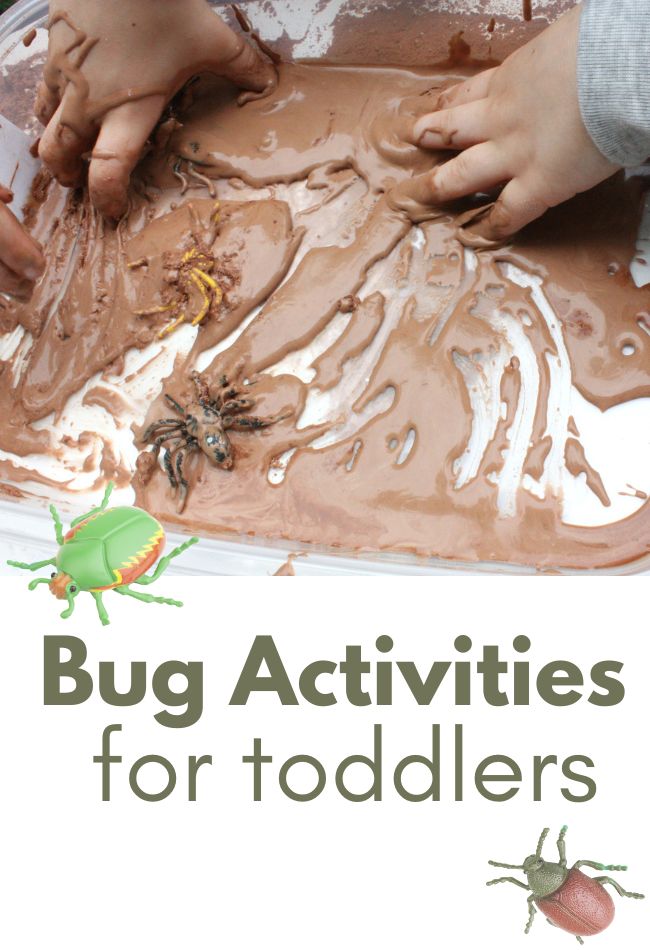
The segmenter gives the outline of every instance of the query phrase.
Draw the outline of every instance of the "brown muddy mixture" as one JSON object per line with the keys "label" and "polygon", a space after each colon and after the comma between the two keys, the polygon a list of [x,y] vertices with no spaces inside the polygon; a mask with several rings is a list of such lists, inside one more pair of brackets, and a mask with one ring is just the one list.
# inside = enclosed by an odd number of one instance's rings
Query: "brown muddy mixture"
{"label": "brown muddy mixture", "polygon": [[[191,371],[197,368],[215,391],[225,375],[254,395],[256,413],[282,420],[262,431],[232,433],[235,467],[220,471],[199,451],[187,458],[189,497],[181,516],[163,468],[148,451],[138,457],[133,480],[139,505],[186,530],[279,538],[354,551],[386,550],[467,561],[492,560],[545,568],[597,568],[632,562],[650,551],[650,501],[625,521],[601,527],[571,527],[562,521],[561,473],[581,474],[603,507],[611,503],[601,477],[588,458],[564,398],[571,385],[601,410],[650,394],[650,339],[638,322],[648,308],[648,290],[637,290],[629,275],[641,210],[640,186],[619,177],[547,214],[505,248],[468,249],[457,219],[489,199],[443,208],[422,208],[409,182],[448,156],[421,152],[402,138],[416,115],[431,111],[441,88],[462,77],[455,71],[280,65],[278,87],[267,99],[238,106],[234,89],[215,79],[193,84],[134,177],[129,215],[115,228],[99,218],[79,192],[67,196],[53,185],[34,215],[33,231],[47,248],[49,267],[29,306],[8,305],[0,314],[4,332],[22,323],[32,340],[0,368],[0,447],[18,456],[62,451],[38,420],[61,413],[67,401],[95,374],[121,365],[127,352],[164,338],[179,310],[189,324],[204,310],[190,352],[180,355],[134,435],[170,413],[163,392],[185,406],[192,398]],[[118,416],[124,407],[99,384],[85,397]],[[190,276],[199,252],[201,269],[220,285],[215,297],[207,281]],[[102,471],[120,468],[107,449]]]}

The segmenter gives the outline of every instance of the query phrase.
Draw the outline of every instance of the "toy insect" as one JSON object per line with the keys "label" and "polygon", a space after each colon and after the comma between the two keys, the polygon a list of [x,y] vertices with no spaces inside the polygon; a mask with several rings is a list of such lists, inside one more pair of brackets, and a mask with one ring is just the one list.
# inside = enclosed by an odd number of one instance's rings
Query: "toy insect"
{"label": "toy insect", "polygon": [[225,470],[231,470],[234,463],[233,450],[227,431],[253,431],[271,426],[282,419],[254,416],[249,414],[255,402],[247,397],[247,393],[232,386],[225,375],[220,378],[220,388],[215,397],[211,395],[208,385],[198,372],[193,372],[191,376],[196,392],[196,400],[184,407],[169,395],[165,393],[165,400],[182,419],[172,418],[160,419],[151,424],[143,434],[141,441],[146,445],[153,439],[153,453],[157,456],[163,444],[171,440],[174,444],[172,448],[165,448],[163,464],[172,489],[179,492],[178,511],[182,512],[185,507],[189,486],[182,470],[186,451],[201,451],[218,467]]}
{"label": "toy insect", "polygon": [[524,933],[529,933],[533,924],[537,908],[544,913],[549,923],[575,936],[580,944],[584,943],[582,937],[595,935],[605,930],[614,919],[615,907],[611,896],[603,886],[608,883],[623,897],[643,899],[644,895],[627,891],[609,876],[589,877],[579,869],[585,866],[601,871],[625,871],[628,867],[621,865],[605,865],[587,860],[578,861],[571,868],[567,868],[565,836],[568,829],[565,825],[560,832],[557,844],[559,855],[559,863],[547,862],[542,857],[542,849],[550,829],[546,828],[541,834],[535,855],[528,856],[522,866],[489,861],[492,866],[511,869],[523,870],[528,880],[527,884],[513,877],[504,877],[486,882],[490,886],[500,883],[511,883],[532,892],[528,897],[529,917]]}
{"label": "toy insect", "polygon": [[68,606],[60,615],[65,620],[74,612],[75,600],[81,590],[90,592],[95,601],[99,617],[103,625],[111,623],[101,597],[104,591],[111,590],[147,603],[157,603],[181,607],[181,602],[132,590],[131,583],[146,586],[155,582],[165,571],[172,560],[198,541],[196,537],[191,538],[160,560],[152,575],[145,574],[162,552],[165,542],[164,530],[158,521],[145,511],[134,507],[106,508],[114,486],[109,483],[100,506],[74,520],[65,536],[59,514],[54,505],[50,506],[59,550],[54,558],[30,564],[8,560],[9,565],[32,572],[51,565],[56,568],[49,578],[38,578],[29,583],[29,589],[34,590],[39,584],[47,584],[54,596],[61,600],[67,600]]}
{"label": "toy insect", "polygon": [[[167,253],[165,258],[167,262],[166,269],[169,274],[173,274],[173,280],[169,280],[169,287],[175,286],[174,299],[169,299],[172,289],[166,289],[163,293],[164,304],[134,311],[137,316],[146,317],[164,313],[170,313],[170,322],[160,330],[158,335],[160,339],[171,333],[187,319],[186,311],[194,297],[199,297],[198,310],[189,318],[192,326],[200,325],[207,316],[217,312],[223,300],[224,290],[212,274],[216,266],[216,260],[207,247],[194,236],[194,246],[184,253],[180,260]],[[217,201],[211,220],[216,224],[219,218],[220,206]],[[136,261],[129,264],[130,269],[140,265],[142,261]]]}

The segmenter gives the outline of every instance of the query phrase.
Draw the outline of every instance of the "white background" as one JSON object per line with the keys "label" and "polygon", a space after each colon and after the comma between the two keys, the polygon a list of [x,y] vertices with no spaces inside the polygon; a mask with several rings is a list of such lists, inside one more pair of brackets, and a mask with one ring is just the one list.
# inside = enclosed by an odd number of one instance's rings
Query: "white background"
{"label": "white background", "polygon": [[[0,945],[13,949],[81,950],[211,948],[371,948],[480,947],[504,950],[577,945],[573,938],[549,927],[539,913],[531,935],[525,938],[526,894],[512,886],[484,887],[494,872],[488,858],[519,864],[535,847],[542,826],[551,825],[547,856],[555,860],[554,842],[561,824],[568,824],[568,858],[627,864],[631,870],[612,875],[631,890],[650,892],[647,741],[649,661],[646,578],[466,578],[302,579],[286,584],[271,579],[163,579],[150,591],[186,600],[182,610],[105,596],[113,624],[102,629],[89,596],[80,595],[73,618],[59,621],[60,606],[43,586],[28,594],[25,575],[0,582],[5,617],[2,689],[1,870]],[[299,670],[316,659],[342,660],[346,644],[361,643],[369,660],[383,659],[373,647],[377,635],[388,633],[396,641],[392,658],[414,660],[426,672],[434,660],[455,660],[454,638],[463,632],[473,638],[475,663],[483,644],[499,643],[511,664],[513,637],[524,632],[534,643],[528,656],[533,674],[549,660],[571,659],[586,673],[604,658],[622,660],[627,699],[615,709],[600,709],[583,701],[567,709],[554,709],[534,697],[530,708],[490,708],[475,677],[472,707],[455,708],[449,682],[429,707],[419,707],[397,686],[392,707],[352,708],[346,701],[342,677],[334,682],[341,703],[334,708],[281,707],[275,697],[255,697],[245,709],[227,705],[255,634],[273,634],[296,689]],[[152,718],[162,705],[151,695],[132,709],[110,708],[97,696],[77,707],[44,707],[42,693],[43,636],[58,634],[80,636],[89,647],[88,667],[96,681],[97,661],[116,661],[119,688],[127,689],[130,660],[146,660],[149,674],[166,659],[203,661],[205,706],[200,723],[189,729],[167,730]],[[340,799],[332,781],[336,765],[349,754],[371,754],[373,723],[384,725],[384,802],[353,804]],[[410,804],[396,795],[391,776],[399,758],[430,750],[431,723],[443,724],[442,801]],[[544,774],[544,802],[532,803],[532,757],[581,753],[593,757],[599,793],[590,804],[569,804],[559,791],[566,782],[551,766]],[[329,786],[316,802],[300,805],[282,797],[276,770],[287,757],[302,753],[314,754],[328,768]],[[153,753],[165,755],[178,767],[178,788],[167,801],[150,805],[133,797],[127,771],[137,757]],[[484,801],[474,789],[473,772],[480,759],[499,752],[515,759],[525,773],[520,793],[506,805]],[[610,931],[587,942],[596,949],[647,946],[650,903],[614,898],[618,913]],[[112,768],[112,802],[101,803],[100,767],[91,758],[100,752],[102,728],[120,722],[124,731],[112,736],[112,750],[125,760]],[[264,802],[253,804],[251,767],[240,762],[258,735],[275,762],[265,767]],[[453,803],[452,724],[465,724],[465,802]],[[186,757],[212,753],[215,764],[199,773],[199,802],[187,803]],[[162,776],[143,770],[141,783],[154,790]],[[422,779],[415,769],[405,780],[413,787]]]}

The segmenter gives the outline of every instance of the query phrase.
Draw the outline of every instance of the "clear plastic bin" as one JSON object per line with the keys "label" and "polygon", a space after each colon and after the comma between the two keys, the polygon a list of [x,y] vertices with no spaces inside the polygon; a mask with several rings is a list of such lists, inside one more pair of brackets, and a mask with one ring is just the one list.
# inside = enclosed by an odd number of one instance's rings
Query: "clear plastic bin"
{"label": "clear plastic bin", "polygon": [[[241,0],[240,7],[249,15],[259,33],[286,57],[347,62],[361,61],[404,64],[441,61],[446,57],[450,12],[458,12],[458,25],[478,58],[491,55],[499,59],[574,4],[569,0],[533,4],[534,16],[532,23],[523,23],[521,0],[396,0],[307,0],[299,5],[293,0]],[[294,560],[296,575],[344,575],[478,573],[534,573],[520,568],[494,564],[465,565],[384,553],[348,557],[291,543],[210,538],[188,551],[175,571],[184,574],[244,575],[272,575],[292,553],[304,555]],[[37,40],[26,50],[20,42],[27,29],[46,25],[48,5],[44,0],[20,0],[0,18],[0,79],[5,78],[5,94],[0,80],[0,109],[16,124],[29,131],[36,128],[24,96],[7,96],[7,89],[18,68],[27,86],[41,63],[47,35],[39,31]],[[0,500],[0,572],[9,573],[5,559],[37,560],[54,540],[49,514],[37,499],[26,498],[19,502]],[[66,518],[92,507],[96,496],[67,499],[60,505]],[[639,573],[645,566],[638,563],[609,573]],[[233,17],[228,3],[214,2],[228,20]],[[498,29],[489,34],[485,26],[491,16],[497,17]],[[392,29],[385,29],[389,7]],[[650,226],[645,237],[650,240]],[[172,543],[181,539],[171,536]]]}

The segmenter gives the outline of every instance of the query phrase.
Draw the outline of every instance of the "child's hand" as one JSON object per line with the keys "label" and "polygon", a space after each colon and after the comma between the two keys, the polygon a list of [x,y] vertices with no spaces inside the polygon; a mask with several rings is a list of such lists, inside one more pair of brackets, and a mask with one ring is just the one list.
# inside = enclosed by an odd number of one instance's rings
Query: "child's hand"
{"label": "child's hand", "polygon": [[[84,156],[92,152],[87,183],[93,203],[108,216],[120,217],[126,209],[128,181],[144,145],[167,102],[189,78],[200,72],[212,72],[226,77],[244,88],[261,93],[275,82],[275,70],[245,38],[232,32],[203,0],[120,0],[119,4],[102,0],[53,0],[50,4],[51,31],[45,78],[37,95],[36,114],[46,127],[38,154],[62,184],[72,186],[83,180]],[[80,70],[75,69],[85,34],[92,46]],[[99,106],[99,116],[92,116],[92,106]],[[66,14],[68,22],[56,19],[59,14]],[[130,92],[135,101],[124,102]],[[112,100],[116,106],[105,108]]]}
{"label": "child's hand", "polygon": [[23,228],[16,218],[6,206],[13,198],[12,192],[0,185],[0,291],[25,300],[30,297],[36,280],[44,271],[45,261],[40,247]]}
{"label": "child's hand", "polygon": [[414,125],[413,140],[423,148],[465,150],[435,170],[430,174],[429,189],[431,203],[447,201],[507,183],[489,216],[473,229],[483,237],[499,240],[514,233],[550,208],[600,183],[618,170],[597,149],[582,122],[577,89],[577,52],[581,9],[577,7],[553,24],[546,31],[510,56],[504,63],[442,93],[438,111],[420,118]]}

